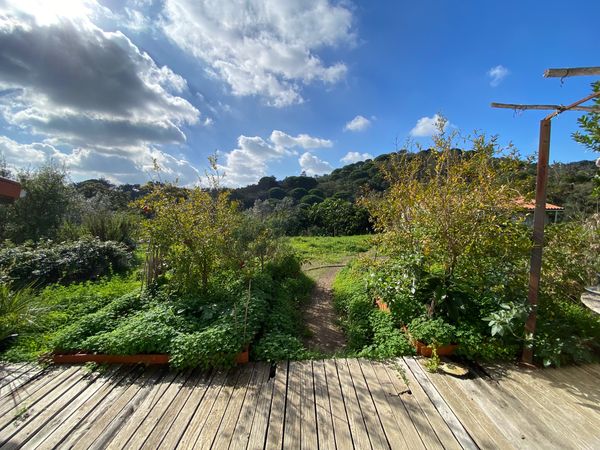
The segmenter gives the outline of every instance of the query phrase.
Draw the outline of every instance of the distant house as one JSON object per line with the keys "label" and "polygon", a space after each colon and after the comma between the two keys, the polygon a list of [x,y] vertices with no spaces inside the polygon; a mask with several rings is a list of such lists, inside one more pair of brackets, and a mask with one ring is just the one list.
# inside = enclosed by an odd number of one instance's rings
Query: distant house
{"label": "distant house", "polygon": [[[516,200],[517,205],[522,208],[525,215],[525,223],[528,225],[533,225],[533,217],[535,209],[535,200],[526,201],[523,197]],[[545,218],[545,224],[558,222],[560,215],[564,212],[564,208],[550,203],[546,203],[545,206],[546,217]]]}
{"label": "distant house", "polygon": [[4,177],[0,177],[0,203],[11,203],[20,197],[24,196],[24,192],[22,189],[21,184],[17,182]]}

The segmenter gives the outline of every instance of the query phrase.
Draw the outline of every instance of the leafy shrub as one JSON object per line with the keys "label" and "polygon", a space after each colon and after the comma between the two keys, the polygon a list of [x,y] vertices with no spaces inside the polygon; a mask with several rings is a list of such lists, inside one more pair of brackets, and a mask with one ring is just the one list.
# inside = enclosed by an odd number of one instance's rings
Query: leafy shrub
{"label": "leafy shrub", "polygon": [[114,212],[105,210],[85,215],[83,222],[83,228],[92,236],[97,238],[102,241],[113,241],[122,243],[131,248],[135,248],[135,238],[138,222],[133,215],[121,212]]}
{"label": "leafy shrub", "polygon": [[415,319],[408,325],[408,329],[412,337],[417,340],[426,344],[432,344],[436,346],[442,346],[454,343],[456,342],[456,328],[452,325],[445,322],[440,318],[433,319],[424,317],[420,317]]}
{"label": "leafy shrub", "polygon": [[23,327],[35,325],[37,320],[44,309],[35,295],[34,291],[30,288],[24,288],[14,291],[5,283],[0,283],[0,342],[12,334],[20,331]]}
{"label": "leafy shrub", "polygon": [[90,337],[98,334],[110,332],[118,326],[121,320],[133,311],[136,311],[141,305],[141,299],[139,294],[131,293],[118,298],[108,304],[95,312],[85,315],[75,322],[65,327],[58,331],[54,338],[53,343],[55,350],[59,351],[68,351],[87,350],[85,343],[86,339]]}
{"label": "leafy shrub", "polygon": [[0,250],[0,271],[5,279],[12,280],[19,286],[34,284],[38,286],[59,282],[64,283],[98,278],[104,275],[126,271],[131,267],[133,258],[131,253],[121,244],[109,241],[103,242],[97,239],[86,238],[78,241],[58,244],[49,241],[34,245],[24,245]]}
{"label": "leafy shrub", "polygon": [[238,332],[234,327],[232,323],[228,321],[222,321],[201,331],[187,334],[178,334],[172,341],[170,348],[170,363],[173,367],[180,368],[203,367],[201,368],[224,367],[228,367],[234,364],[236,356],[240,351],[242,347],[242,340]]}
{"label": "leafy shrub", "polygon": [[257,343],[253,349],[253,353],[258,360],[271,361],[279,361],[289,359],[302,359],[306,354],[306,350],[301,340],[296,336],[289,334],[284,334],[275,332],[264,335]]}
{"label": "leafy shrub", "polygon": [[359,355],[379,359],[391,358],[398,356],[414,354],[414,350],[406,336],[394,323],[391,315],[387,312],[375,310],[371,312],[369,319],[370,325],[373,331],[373,343],[362,350]]}
{"label": "leafy shrub", "polygon": [[187,327],[181,316],[177,316],[169,306],[164,304],[157,304],[146,310],[140,311],[128,316],[126,320],[117,321],[118,325],[110,331],[94,334],[82,342],[82,347],[88,351],[119,355],[151,353],[165,353],[178,331],[185,331]]}
{"label": "leafy shrub", "polygon": [[334,305],[341,317],[343,327],[347,337],[349,350],[360,350],[370,342],[372,336],[372,332],[370,322],[370,315],[374,305],[367,292],[366,285],[362,279],[355,264],[341,270],[338,274],[333,284],[334,301]]}

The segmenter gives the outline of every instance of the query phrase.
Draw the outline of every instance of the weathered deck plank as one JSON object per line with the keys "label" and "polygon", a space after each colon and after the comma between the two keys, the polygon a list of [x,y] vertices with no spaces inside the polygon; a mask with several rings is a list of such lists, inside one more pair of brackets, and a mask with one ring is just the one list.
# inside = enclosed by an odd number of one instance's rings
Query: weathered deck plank
{"label": "weathered deck plank", "polygon": [[289,366],[288,362],[277,363],[276,375],[274,381],[271,406],[270,410],[269,423],[265,444],[265,449],[272,449],[281,448],[281,443],[283,438],[285,423],[287,391],[287,386],[289,375]]}
{"label": "weathered deck plank", "polygon": [[333,432],[336,444],[338,448],[352,448],[353,444],[349,421],[346,410],[335,361],[331,359],[324,361],[325,376],[326,380],[332,416],[333,428]]}
{"label": "weathered deck plank", "polygon": [[286,399],[283,444],[283,449],[295,449],[300,448],[301,444],[301,389],[302,379],[300,362],[289,362],[287,392]]}
{"label": "weathered deck plank", "polygon": [[[271,448],[369,449],[478,448],[600,448],[600,370],[598,365],[534,371],[503,365],[485,367],[492,380],[482,374],[471,379],[459,379],[425,371],[416,358],[401,358],[391,363],[352,359],[278,363],[276,371],[265,363],[254,363],[227,371],[208,372],[199,370],[178,373],[165,368],[115,367],[104,373],[89,373],[77,366],[39,371],[25,366],[10,366],[10,381],[0,380],[6,386],[18,381],[18,386],[0,400],[0,448],[15,449],[83,449],[226,448],[234,450]],[[28,373],[37,375],[23,379]]]}
{"label": "weathered deck plank", "polygon": [[338,359],[336,363],[341,388],[347,415],[349,422],[354,447],[358,449],[365,449],[372,448],[363,415],[360,409],[359,400],[345,359]]}
{"label": "weathered deck plank", "polygon": [[333,422],[324,364],[322,360],[317,360],[312,362],[314,382],[315,400],[316,418],[319,449],[328,450],[334,450],[336,447]]}

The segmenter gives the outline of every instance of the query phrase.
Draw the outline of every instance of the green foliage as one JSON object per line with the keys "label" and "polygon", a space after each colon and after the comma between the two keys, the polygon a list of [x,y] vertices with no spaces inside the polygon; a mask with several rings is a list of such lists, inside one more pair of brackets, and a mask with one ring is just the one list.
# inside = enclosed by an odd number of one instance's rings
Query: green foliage
{"label": "green foliage", "polygon": [[377,310],[373,310],[370,314],[369,320],[371,329],[373,330],[372,344],[365,347],[359,355],[377,359],[383,359],[406,355],[414,354],[414,350],[406,336],[396,325],[388,312]]}
{"label": "green foliage", "polygon": [[279,187],[274,187],[270,189],[269,188],[268,194],[269,198],[282,200],[286,195],[286,191],[283,189]]}
{"label": "green foliage", "polygon": [[[577,141],[593,151],[600,152],[600,112],[594,111],[579,117],[578,122],[582,131],[574,132],[573,138]],[[592,88],[594,92],[600,92],[600,81],[597,81],[592,84]],[[595,106],[600,106],[600,97],[596,97],[594,101]]]}
{"label": "green foliage", "polygon": [[308,195],[308,191],[304,188],[299,187],[291,190],[287,193],[287,195],[297,201],[300,201],[304,196]]}
{"label": "green foliage", "polygon": [[40,243],[36,245],[29,244],[0,250],[0,277],[19,286],[34,284],[38,287],[56,282],[65,283],[82,280],[95,279],[108,274],[123,272],[129,269],[132,264],[132,255],[124,245],[114,242],[102,242],[97,239],[86,238],[78,241],[58,244],[49,241]]}
{"label": "green foliage", "polygon": [[441,346],[448,345],[456,342],[456,328],[452,325],[440,318],[432,319],[425,317],[419,317],[412,320],[408,326],[408,329],[412,337],[417,340],[428,345]]}
{"label": "green foliage", "polygon": [[369,218],[368,212],[364,208],[355,206],[352,202],[339,199],[329,198],[312,206],[309,216],[314,225],[322,234],[336,236],[363,234],[370,231]]}
{"label": "green foliage", "polygon": [[11,205],[0,207],[4,212],[6,223],[0,229],[0,240],[9,239],[17,244],[29,240],[36,241],[45,238],[54,239],[61,225],[68,217],[73,204],[74,192],[71,186],[67,186],[67,174],[57,166],[50,164],[41,167],[33,172],[22,172],[17,176],[27,194],[24,198],[19,199]]}
{"label": "green foliage", "polygon": [[320,197],[315,195],[309,194],[304,196],[300,199],[300,204],[311,205],[315,205],[321,203],[324,199]]}
{"label": "green foliage", "polygon": [[170,347],[170,363],[173,367],[180,368],[200,367],[204,368],[221,367],[228,367],[234,364],[236,356],[242,348],[242,341],[233,326],[230,322],[221,322],[209,327],[202,331],[188,334],[179,334],[173,340]]}
{"label": "green foliage", "polygon": [[34,291],[30,288],[23,288],[15,291],[11,289],[7,283],[0,283],[0,342],[14,333],[21,331],[23,328],[35,326],[44,309],[36,297]]}
{"label": "green foliage", "polygon": [[120,321],[133,311],[137,311],[141,306],[142,301],[139,294],[131,293],[120,297],[111,301],[107,304],[96,311],[82,316],[72,323],[59,330],[53,338],[53,345],[55,350],[62,351],[73,351],[88,350],[86,347],[86,340],[92,336],[109,332],[119,325]]}
{"label": "green foliage", "polygon": [[227,191],[214,194],[198,187],[188,192],[185,198],[173,194],[168,185],[156,187],[149,195],[135,202],[149,217],[142,224],[143,235],[148,243],[146,275],[150,283],[155,282],[167,265],[174,280],[183,292],[193,292],[201,289],[206,291],[212,274],[221,269],[240,263],[233,251],[237,248],[235,241],[235,231],[241,223],[241,216],[235,203],[230,201]]}
{"label": "green foliage", "polygon": [[150,353],[164,353],[177,333],[186,329],[186,325],[182,317],[175,314],[172,308],[164,304],[155,305],[149,305],[143,310],[130,315],[124,320],[117,321],[117,326],[108,331],[94,334],[82,341],[81,348],[90,351],[108,354],[116,354],[121,355]]}
{"label": "green foliage", "polygon": [[265,335],[259,340],[253,350],[257,359],[268,361],[279,361],[291,359],[294,360],[302,359],[306,356],[307,352],[302,342],[297,336],[275,332]]}
{"label": "green foliage", "polygon": [[123,212],[119,212],[115,213],[104,210],[86,215],[83,221],[83,229],[90,235],[97,238],[102,241],[113,241],[122,243],[131,248],[135,248],[135,240],[138,223],[137,218],[130,214]]}
{"label": "green foliage", "polygon": [[334,305],[341,318],[341,323],[348,340],[348,348],[351,350],[360,350],[370,343],[373,332],[371,328],[370,316],[373,309],[373,302],[368,294],[365,283],[361,278],[359,265],[351,265],[341,270],[334,281],[333,285]]}

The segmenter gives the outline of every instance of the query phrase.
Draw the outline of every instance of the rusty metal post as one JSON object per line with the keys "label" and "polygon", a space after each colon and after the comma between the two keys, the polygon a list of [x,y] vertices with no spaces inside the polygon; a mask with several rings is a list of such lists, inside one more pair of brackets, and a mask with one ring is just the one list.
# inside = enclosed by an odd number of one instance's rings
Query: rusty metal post
{"label": "rusty metal post", "polygon": [[[544,234],[546,197],[551,129],[551,118],[548,117],[540,121],[540,129],[536,183],[536,201],[534,213],[533,234],[533,245],[531,253],[529,287],[528,298],[530,309],[529,315],[525,324],[525,335],[528,340],[532,338],[535,334],[539,291],[542,262],[542,255],[544,240]],[[533,364],[533,349],[527,342],[523,348],[521,362],[525,364]]]}

